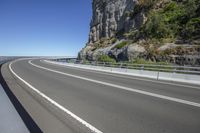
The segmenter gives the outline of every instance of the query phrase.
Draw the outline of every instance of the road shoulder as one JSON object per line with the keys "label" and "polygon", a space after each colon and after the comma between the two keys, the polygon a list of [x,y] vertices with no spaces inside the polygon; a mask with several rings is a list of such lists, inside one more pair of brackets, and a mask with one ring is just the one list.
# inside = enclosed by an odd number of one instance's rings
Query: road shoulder
{"label": "road shoulder", "polygon": [[[2,76],[4,80],[10,91],[13,95],[12,97],[16,97],[19,103],[15,104],[19,109],[18,108],[18,113],[21,114],[22,118],[27,126],[31,132],[38,132],[36,133],[43,132],[53,133],[57,132],[62,133],[66,132],[70,133],[75,132],[74,127],[70,127],[67,125],[71,124],[66,122],[68,122],[63,116],[62,112],[57,111],[57,109],[53,107],[44,101],[35,94],[24,84],[12,75],[8,68],[9,63],[7,63],[2,66],[1,72],[2,70]],[[21,108],[17,106],[20,106],[21,103]],[[32,121],[32,123],[30,119],[34,120]]]}

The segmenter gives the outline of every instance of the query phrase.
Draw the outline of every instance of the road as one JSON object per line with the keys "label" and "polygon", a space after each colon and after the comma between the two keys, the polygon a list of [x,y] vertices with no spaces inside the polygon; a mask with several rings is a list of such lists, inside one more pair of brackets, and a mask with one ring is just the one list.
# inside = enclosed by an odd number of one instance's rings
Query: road
{"label": "road", "polygon": [[69,110],[83,126],[87,126],[92,130],[97,132],[114,133],[200,133],[200,87],[176,83],[171,84],[167,82],[167,84],[153,80],[146,80],[146,79],[128,76],[123,76],[115,74],[110,74],[102,72],[91,71],[87,70],[61,66],[52,64],[36,59],[34,60],[20,60],[13,62],[10,66],[11,70],[19,77],[26,82],[25,87],[28,83],[30,89],[36,89],[37,93],[41,93],[44,97],[53,101],[53,105],[59,106],[60,111],[67,114]]}

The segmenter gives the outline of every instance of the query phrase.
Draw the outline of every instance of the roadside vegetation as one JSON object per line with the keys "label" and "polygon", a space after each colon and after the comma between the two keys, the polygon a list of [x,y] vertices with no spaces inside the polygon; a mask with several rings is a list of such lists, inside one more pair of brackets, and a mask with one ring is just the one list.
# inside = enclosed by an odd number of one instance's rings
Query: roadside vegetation
{"label": "roadside vegetation", "polygon": [[146,11],[148,20],[147,21],[139,30],[132,29],[128,35],[128,37],[133,39],[139,37],[144,37],[144,38],[161,40],[166,39],[170,40],[174,40],[174,38],[178,39],[189,40],[193,39],[200,38],[200,1],[198,0],[182,0],[178,1],[176,0],[172,0],[169,2],[164,4],[159,7],[155,7],[156,3],[160,3],[158,2],[163,0],[140,0],[138,5],[135,6],[133,12],[128,14],[133,18],[138,13],[144,10]]}
{"label": "roadside vegetation", "polygon": [[100,55],[98,59],[97,60],[97,61],[102,62],[116,63],[116,60],[112,58],[107,55]]}
{"label": "roadside vegetation", "polygon": [[133,61],[131,61],[127,63],[136,64],[140,64],[153,65],[171,65],[167,62],[159,62],[148,60],[146,60],[142,58],[138,58],[134,59]]}

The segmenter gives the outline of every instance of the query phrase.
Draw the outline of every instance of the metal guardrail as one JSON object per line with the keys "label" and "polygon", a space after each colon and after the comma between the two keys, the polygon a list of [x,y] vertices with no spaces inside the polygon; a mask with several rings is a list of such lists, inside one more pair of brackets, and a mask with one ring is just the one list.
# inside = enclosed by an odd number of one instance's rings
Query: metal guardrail
{"label": "metal guardrail", "polygon": [[1,66],[3,64],[8,61],[6,60],[1,60],[0,63]]}
{"label": "metal guardrail", "polygon": [[165,72],[178,73],[191,74],[200,75],[200,66],[194,66],[196,67],[188,66],[183,66],[167,65],[163,65],[145,64],[139,64],[123,63],[119,62],[121,63],[102,62],[95,61],[91,61],[73,60],[73,61],[69,59],[64,60],[64,59],[61,60],[57,59],[52,59],[52,61],[63,62],[65,62],[77,64],[90,65],[95,66],[108,67],[117,68],[132,69],[139,70],[144,71],[142,70],[154,71],[158,72],[159,75],[159,72]]}
{"label": "metal guardrail", "polygon": [[21,57],[12,57],[0,56],[0,65],[1,65],[7,62],[11,61],[15,59],[19,58]]}

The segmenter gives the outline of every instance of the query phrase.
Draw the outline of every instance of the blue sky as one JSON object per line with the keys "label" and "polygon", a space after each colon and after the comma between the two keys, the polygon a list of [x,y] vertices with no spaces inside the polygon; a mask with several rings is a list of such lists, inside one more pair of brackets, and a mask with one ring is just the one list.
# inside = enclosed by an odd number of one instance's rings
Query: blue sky
{"label": "blue sky", "polygon": [[92,16],[92,11],[91,6],[92,0],[0,0],[0,56],[58,56],[75,56],[85,45],[88,40],[89,28],[90,21]]}

